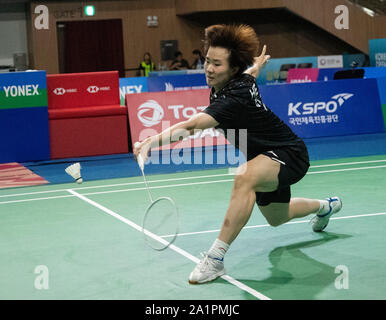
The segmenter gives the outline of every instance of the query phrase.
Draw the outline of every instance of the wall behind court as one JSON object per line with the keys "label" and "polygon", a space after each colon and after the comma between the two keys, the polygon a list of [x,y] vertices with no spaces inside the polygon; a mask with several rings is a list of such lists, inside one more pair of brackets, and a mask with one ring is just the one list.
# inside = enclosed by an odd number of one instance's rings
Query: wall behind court
{"label": "wall behind court", "polygon": [[9,66],[13,66],[13,53],[28,53],[27,42],[27,28],[25,7],[22,3],[14,4],[10,3],[10,4],[0,6],[0,39],[1,43],[0,48],[0,65]]}
{"label": "wall behind court", "polygon": [[[67,21],[105,19],[122,19],[123,25],[125,68],[136,68],[142,59],[144,52],[148,51],[152,54],[157,66],[161,58],[160,40],[178,40],[180,50],[184,53],[184,57],[191,63],[193,58],[191,53],[194,48],[202,48],[203,29],[210,24],[225,22],[242,22],[249,23],[254,27],[261,38],[261,42],[268,45],[272,57],[287,57],[312,56],[358,52],[356,49],[308,22],[292,14],[288,15],[284,10],[276,9],[265,9],[278,11],[260,12],[256,10],[239,10],[193,14],[178,15],[175,0],[127,0],[125,1],[97,1],[93,3],[96,9],[96,15],[92,17],[82,17],[82,1],[43,2],[49,9],[49,30],[37,30],[33,27],[34,9],[40,3],[36,1],[31,3],[29,15],[29,34],[30,60],[34,68],[45,70],[49,73],[59,73],[56,25],[57,21]],[[146,24],[148,15],[158,16],[159,28],[149,28]],[[135,76],[135,71],[128,71],[125,76],[130,77]],[[262,16],[268,17],[262,23]],[[224,6],[218,10],[227,10]]]}
{"label": "wall behind court", "polygon": [[[29,14],[32,18],[30,22],[31,34],[31,42],[30,53],[33,64],[36,69],[45,69],[49,73],[59,73],[56,25],[57,21],[78,21],[110,19],[122,19],[124,44],[125,68],[136,68],[142,60],[144,52],[150,51],[157,65],[161,56],[160,40],[179,40],[179,48],[190,62],[192,49],[200,48],[200,28],[177,17],[175,11],[174,0],[160,0],[156,1],[142,0],[130,0],[128,1],[99,1],[93,2],[96,13],[94,17],[85,17],[82,13],[82,5],[86,2],[63,1],[43,4],[49,8],[49,30],[36,30],[33,26],[34,9],[40,2],[32,2]],[[155,28],[147,28],[147,16],[158,16],[159,26]],[[127,72],[125,76],[135,76],[135,72]]]}

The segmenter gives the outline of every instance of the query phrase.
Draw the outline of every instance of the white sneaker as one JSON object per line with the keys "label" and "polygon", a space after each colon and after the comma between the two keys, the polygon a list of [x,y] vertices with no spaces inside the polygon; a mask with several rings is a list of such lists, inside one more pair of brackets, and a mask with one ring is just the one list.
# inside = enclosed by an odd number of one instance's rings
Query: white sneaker
{"label": "white sneaker", "polygon": [[329,208],[328,212],[320,213],[316,214],[316,216],[311,220],[313,223],[312,228],[314,232],[320,232],[324,230],[328,224],[329,222],[330,217],[334,214],[340,211],[342,207],[342,202],[339,197],[331,197],[326,199],[329,203]]}
{"label": "white sneaker", "polygon": [[224,266],[223,259],[219,260],[215,258],[210,257],[207,253],[201,253],[202,259],[191,273],[189,277],[189,284],[198,284],[207,282],[212,281],[226,273]]}

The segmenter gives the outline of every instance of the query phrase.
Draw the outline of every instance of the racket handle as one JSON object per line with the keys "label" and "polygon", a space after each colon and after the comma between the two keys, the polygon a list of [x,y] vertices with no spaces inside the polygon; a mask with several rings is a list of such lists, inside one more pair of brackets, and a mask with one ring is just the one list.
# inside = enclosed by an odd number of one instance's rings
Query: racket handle
{"label": "racket handle", "polygon": [[[141,154],[138,154],[137,159],[138,164],[142,171],[144,170],[144,162],[143,158]],[[134,145],[134,147],[137,147],[140,143],[138,142],[137,141]]]}

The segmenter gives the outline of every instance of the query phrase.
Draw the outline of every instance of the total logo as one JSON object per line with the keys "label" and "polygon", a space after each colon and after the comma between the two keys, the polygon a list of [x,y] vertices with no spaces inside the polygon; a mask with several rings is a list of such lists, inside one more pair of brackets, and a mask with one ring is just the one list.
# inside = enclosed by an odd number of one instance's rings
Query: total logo
{"label": "total logo", "polygon": [[140,120],[145,127],[150,127],[160,123],[164,116],[164,111],[162,107],[154,100],[149,100],[139,106],[137,115],[139,120]]}
{"label": "total logo", "polygon": [[[138,108],[137,117],[142,123],[145,127],[151,127],[158,124],[164,119],[165,113],[163,108],[157,101],[153,100],[148,100],[142,104]],[[207,106],[187,107],[181,104],[179,105],[168,105],[167,108],[170,113],[170,118],[168,120],[173,122],[173,118],[176,120],[184,119],[188,119],[200,111],[204,110]]]}
{"label": "total logo", "polygon": [[333,113],[337,111],[338,107],[342,106],[347,100],[354,96],[354,94],[348,93],[342,93],[333,96],[330,101],[311,102],[307,103],[300,102],[294,103],[289,103],[288,108],[288,116],[297,115],[305,115],[316,114],[320,111],[324,110],[328,113]]}

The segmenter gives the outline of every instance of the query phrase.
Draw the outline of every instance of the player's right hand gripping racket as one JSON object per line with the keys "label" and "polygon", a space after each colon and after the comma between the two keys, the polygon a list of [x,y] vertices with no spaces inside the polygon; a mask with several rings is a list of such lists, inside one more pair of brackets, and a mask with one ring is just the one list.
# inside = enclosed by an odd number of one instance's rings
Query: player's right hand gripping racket
{"label": "player's right hand gripping racket", "polygon": [[[158,251],[161,251],[166,249],[176,240],[179,229],[179,215],[177,207],[174,201],[169,197],[160,197],[155,200],[153,200],[144,172],[144,162],[140,153],[137,157],[137,161],[142,173],[143,178],[150,201],[150,205],[146,209],[143,219],[142,230],[147,244],[152,248]],[[140,143],[136,142],[135,146]]]}

